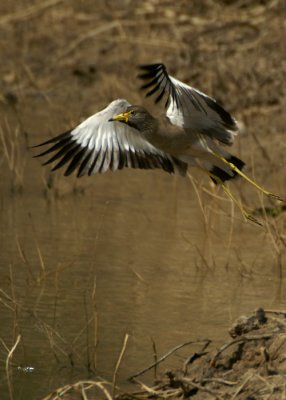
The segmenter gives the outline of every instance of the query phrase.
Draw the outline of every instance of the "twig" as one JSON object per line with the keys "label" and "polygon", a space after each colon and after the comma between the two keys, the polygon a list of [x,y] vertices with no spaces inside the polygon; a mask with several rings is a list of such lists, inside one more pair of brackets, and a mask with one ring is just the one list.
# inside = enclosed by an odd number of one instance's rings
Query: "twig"
{"label": "twig", "polygon": [[114,398],[115,397],[111,396],[107,389],[103,386],[103,382],[95,382],[95,386],[97,386],[102,390],[105,395],[107,399],[108,400],[113,400]]}
{"label": "twig", "polygon": [[154,367],[154,380],[158,379],[157,378],[157,368],[158,356],[156,344],[153,338],[151,337],[153,351],[154,359],[155,366]]}
{"label": "twig", "polygon": [[274,390],[275,387],[273,385],[269,385],[271,384],[263,377],[259,374],[254,375],[262,382],[263,382],[265,386],[267,386],[268,389],[270,393],[270,397],[273,394]]}
{"label": "twig", "polygon": [[81,395],[83,399],[84,400],[88,400],[85,390],[84,384],[82,383],[80,384],[81,388]]}
{"label": "twig", "polygon": [[130,335],[126,334],[125,335],[122,348],[117,361],[115,367],[113,375],[112,386],[112,398],[114,398],[116,383],[117,374],[126,349],[127,343]]}
{"label": "twig", "polygon": [[139,380],[134,378],[133,382],[141,386],[142,390],[134,392],[127,395],[131,395],[133,398],[142,400],[146,395],[146,399],[150,397],[150,395],[155,397],[156,398],[161,398],[165,399],[172,398],[180,398],[181,395],[182,397],[183,392],[182,388],[176,388],[166,389],[165,386],[161,387],[150,387],[145,384]]}
{"label": "twig", "polygon": [[196,360],[205,355],[209,352],[205,351],[211,342],[211,340],[206,340],[206,341],[200,351],[194,353],[189,357],[187,359],[184,363],[183,371],[185,376],[187,373],[188,365],[192,363]]}
{"label": "twig", "polygon": [[237,338],[223,345],[217,352],[214,356],[210,364],[212,366],[216,365],[215,364],[215,362],[219,355],[229,347],[235,344],[243,342],[256,340],[267,339],[271,338],[274,335],[272,334],[265,334],[263,335],[243,336],[244,337]]}
{"label": "twig", "polygon": [[76,391],[81,390],[82,399],[87,400],[88,398],[86,394],[86,391],[91,389],[95,387],[98,387],[104,394],[107,400],[113,400],[113,399],[109,392],[104,386],[104,384],[109,384],[109,382],[105,381],[98,381],[84,380],[78,382],[74,384],[69,384],[64,386],[57,389],[53,392],[51,393],[43,399],[41,400],[57,400],[72,391]]}
{"label": "twig", "polygon": [[203,383],[211,382],[223,384],[227,386],[234,386],[238,384],[238,382],[228,381],[223,379],[217,378],[204,378],[200,381]]}
{"label": "twig", "polygon": [[156,366],[162,362],[171,355],[178,350],[183,347],[196,343],[205,342],[209,340],[204,340],[202,341],[189,341],[185,343],[179,345],[175,347],[169,351],[159,359],[155,362],[154,362],[149,366],[133,375],[128,378],[130,380],[132,380],[137,377],[143,374]]}
{"label": "twig", "polygon": [[135,379],[134,380],[135,383],[140,385],[144,391],[152,395],[158,396],[158,390],[157,390],[154,388],[152,388],[148,386],[139,380]]}
{"label": "twig", "polygon": [[232,397],[231,400],[235,399],[235,398],[241,391],[251,378],[252,378],[253,374],[249,374],[243,382],[236,391]]}
{"label": "twig", "polygon": [[180,378],[176,378],[175,376],[175,381],[189,385],[197,389],[210,394],[216,398],[216,399],[223,400],[223,399],[220,394],[220,393],[215,392],[203,386],[196,383],[190,379],[184,377]]}

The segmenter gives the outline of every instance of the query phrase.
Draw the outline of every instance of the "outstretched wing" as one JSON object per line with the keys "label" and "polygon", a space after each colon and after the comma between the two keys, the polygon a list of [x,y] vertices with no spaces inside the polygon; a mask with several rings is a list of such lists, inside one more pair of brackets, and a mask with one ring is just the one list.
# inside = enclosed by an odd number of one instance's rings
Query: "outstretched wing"
{"label": "outstretched wing", "polygon": [[172,124],[177,125],[191,131],[205,134],[218,140],[226,144],[232,144],[238,129],[235,119],[222,107],[212,98],[196,89],[185,84],[169,75],[164,64],[153,64],[149,65],[143,65],[138,68],[145,71],[138,76],[146,82],[141,89],[148,89],[146,96],[157,95],[155,102],[158,103],[166,94],[167,98],[164,108],[167,108],[166,115]]}
{"label": "outstretched wing", "polygon": [[50,153],[56,153],[42,165],[58,161],[56,165],[52,168],[53,171],[67,164],[69,164],[64,175],[70,175],[73,171],[77,169],[77,176],[90,175],[97,173],[105,173],[108,169],[112,171],[126,167],[132,168],[149,169],[160,168],[170,173],[174,173],[178,165],[180,168],[183,163],[153,146],[135,129],[127,125],[117,121],[108,121],[115,115],[124,112],[130,103],[122,99],[118,99],[109,104],[105,109],[88,118],[75,128],[49,140],[35,147],[47,145],[51,145],[47,150],[34,157],[40,157]]}

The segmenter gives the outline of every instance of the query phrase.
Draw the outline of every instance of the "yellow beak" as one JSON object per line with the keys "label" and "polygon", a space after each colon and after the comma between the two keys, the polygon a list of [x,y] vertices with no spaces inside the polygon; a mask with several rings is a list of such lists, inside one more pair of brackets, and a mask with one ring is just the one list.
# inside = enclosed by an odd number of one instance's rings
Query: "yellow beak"
{"label": "yellow beak", "polygon": [[118,114],[112,117],[111,120],[112,121],[121,121],[127,123],[129,118],[129,112],[125,112],[125,113]]}

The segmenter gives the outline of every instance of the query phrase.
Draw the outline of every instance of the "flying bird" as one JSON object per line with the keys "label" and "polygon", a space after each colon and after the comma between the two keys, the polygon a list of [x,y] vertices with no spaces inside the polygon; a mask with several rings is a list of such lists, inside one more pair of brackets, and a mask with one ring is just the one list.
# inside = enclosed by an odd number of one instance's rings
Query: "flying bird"
{"label": "flying bird", "polygon": [[238,175],[242,176],[265,194],[276,198],[280,198],[262,188],[241,171],[245,164],[242,160],[228,152],[222,145],[232,145],[238,132],[238,126],[236,120],[221,106],[211,97],[169,75],[164,64],[153,64],[140,66],[141,73],[137,76],[144,81],[142,88],[147,91],[146,96],[156,95],[156,104],[165,98],[165,113],[159,117],[155,117],[146,109],[139,105],[133,105],[124,99],[117,99],[110,103],[107,107],[88,118],[76,127],[37,146],[49,146],[46,150],[35,157],[40,157],[51,153],[55,153],[43,165],[57,161],[52,170],[68,165],[64,175],[69,175],[76,169],[77,177],[118,170],[125,168],[154,169],[158,168],[170,173],[178,173],[185,176],[189,166],[195,166],[204,170],[216,184],[222,184],[226,181],[234,178]]}

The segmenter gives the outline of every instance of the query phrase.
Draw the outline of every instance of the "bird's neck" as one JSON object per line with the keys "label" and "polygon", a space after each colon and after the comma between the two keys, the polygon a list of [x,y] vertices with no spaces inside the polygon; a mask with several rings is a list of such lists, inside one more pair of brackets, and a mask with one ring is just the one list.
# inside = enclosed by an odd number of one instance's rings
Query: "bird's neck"
{"label": "bird's neck", "polygon": [[141,131],[147,140],[152,143],[152,137],[153,139],[155,135],[156,137],[159,127],[159,122],[153,117],[151,115],[149,119],[144,121],[144,124],[141,125]]}

